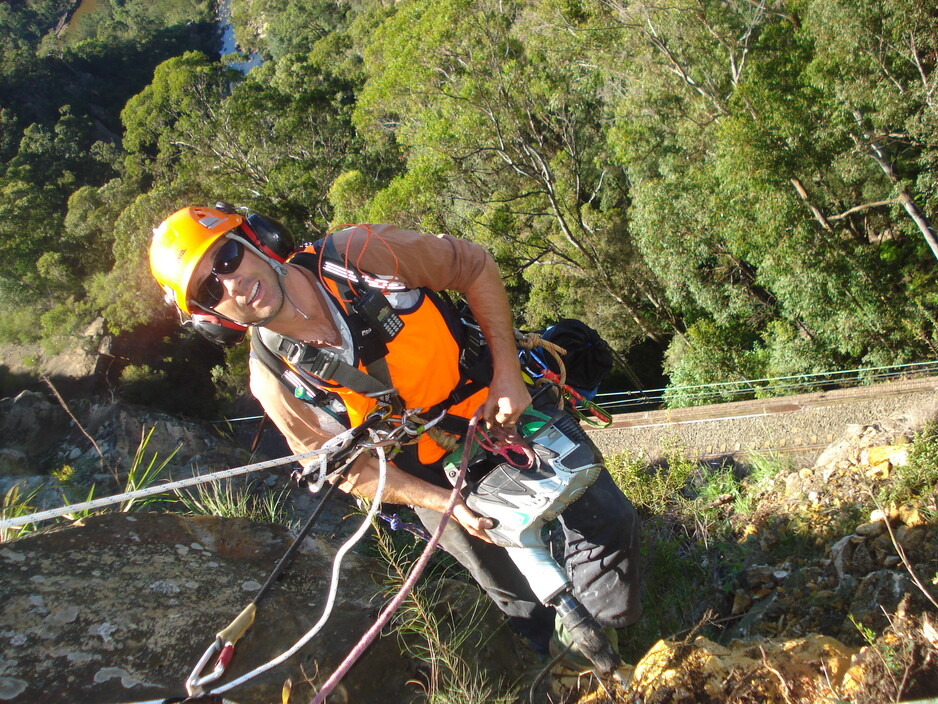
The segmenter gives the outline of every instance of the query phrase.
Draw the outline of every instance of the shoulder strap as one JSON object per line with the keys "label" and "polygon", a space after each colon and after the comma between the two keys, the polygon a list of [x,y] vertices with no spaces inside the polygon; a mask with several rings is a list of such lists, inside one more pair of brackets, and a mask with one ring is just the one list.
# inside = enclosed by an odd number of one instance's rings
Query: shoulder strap
{"label": "shoulder strap", "polygon": [[[258,358],[278,373],[282,380],[287,367],[282,360],[320,379],[333,381],[360,394],[371,396],[391,396],[392,405],[400,405],[391,385],[387,365],[383,357],[367,364],[367,374],[347,363],[337,354],[273,332],[264,328],[258,328],[252,339],[252,350],[259,349]],[[302,251],[294,255],[289,261],[318,275],[320,271],[320,254],[330,262],[341,263],[340,258],[331,240],[327,239],[312,251]],[[348,280],[337,275],[329,276],[335,282],[341,296],[348,297],[357,293],[349,284]],[[272,367],[269,359],[274,359],[279,363]]]}

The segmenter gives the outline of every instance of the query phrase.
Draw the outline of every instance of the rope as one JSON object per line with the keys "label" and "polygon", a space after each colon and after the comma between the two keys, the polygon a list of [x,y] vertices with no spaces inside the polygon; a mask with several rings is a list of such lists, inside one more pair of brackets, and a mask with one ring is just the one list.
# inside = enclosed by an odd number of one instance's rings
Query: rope
{"label": "rope", "polygon": [[481,408],[470,421],[466,440],[467,446],[463,454],[460,466],[449,501],[443,512],[441,520],[434,533],[426,545],[423,552],[395,597],[385,608],[374,623],[353,648],[345,659],[333,673],[309,704],[322,704],[335,687],[375,639],[410,592],[432,556],[460,496],[460,490],[465,477],[471,452],[468,445],[475,432],[480,416]]}
{"label": "rope", "polygon": [[566,349],[549,341],[545,340],[538,334],[533,332],[527,333],[520,333],[516,332],[516,342],[519,347],[528,351],[533,351],[535,348],[540,347],[550,353],[558,365],[560,381],[561,386],[565,385],[566,381],[566,369],[561,356],[568,354]]}
{"label": "rope", "polygon": [[378,511],[385,486],[387,474],[387,460],[384,448],[379,445],[376,449],[379,461],[379,478],[372,504],[367,515],[357,530],[338,550],[334,559],[329,592],[322,616],[314,626],[290,648],[273,659],[250,672],[214,690],[218,694],[228,691],[282,663],[291,657],[311,640],[323,627],[331,615],[337,593],[339,572],[343,558],[364,535]]}
{"label": "rope", "polygon": [[[251,473],[278,466],[330,454],[336,451],[335,447],[325,445],[318,449],[281,458],[238,467],[149,487],[142,489],[80,503],[68,505],[31,514],[0,520],[0,530],[40,522],[78,512],[94,510],[123,502],[170,492],[180,489]],[[350,437],[351,431],[346,431],[333,439]]]}

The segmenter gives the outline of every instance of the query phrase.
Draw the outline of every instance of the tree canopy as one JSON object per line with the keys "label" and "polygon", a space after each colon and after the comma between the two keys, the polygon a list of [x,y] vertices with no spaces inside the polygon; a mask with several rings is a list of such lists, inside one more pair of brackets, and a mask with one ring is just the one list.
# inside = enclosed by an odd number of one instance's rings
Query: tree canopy
{"label": "tree canopy", "polygon": [[[344,222],[381,221],[469,238],[491,250],[503,268],[519,324],[533,330],[563,316],[584,318],[612,342],[621,363],[667,374],[673,403],[684,403],[680,385],[807,374],[848,366],[880,365],[934,358],[936,353],[938,157],[938,16],[921,0],[643,0],[402,0],[392,4],[366,0],[338,4],[312,0],[231,0],[235,34],[243,50],[259,52],[264,63],[244,74],[219,55],[211,3],[200,0],[104,0],[74,23],[49,0],[24,0],[0,6],[0,23],[9,39],[0,50],[0,283],[7,304],[45,315],[49,335],[103,315],[112,330],[131,333],[168,317],[143,261],[150,231],[167,214],[187,203],[235,202],[284,220],[300,239],[314,239]],[[660,356],[650,364],[634,356],[650,344]]]}

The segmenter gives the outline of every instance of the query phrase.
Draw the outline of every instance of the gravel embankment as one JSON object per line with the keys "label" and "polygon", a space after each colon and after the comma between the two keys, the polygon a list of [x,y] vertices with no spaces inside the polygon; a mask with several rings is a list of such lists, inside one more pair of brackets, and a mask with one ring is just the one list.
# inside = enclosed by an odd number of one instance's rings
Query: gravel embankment
{"label": "gravel embankment", "polygon": [[652,461],[661,457],[672,447],[689,456],[704,458],[774,450],[789,453],[799,462],[810,464],[825,447],[842,436],[848,425],[867,424],[899,416],[909,417],[910,424],[918,425],[938,407],[938,377],[899,381],[865,387],[691,408],[617,415],[611,428],[588,430],[590,436],[604,453],[642,453]]}

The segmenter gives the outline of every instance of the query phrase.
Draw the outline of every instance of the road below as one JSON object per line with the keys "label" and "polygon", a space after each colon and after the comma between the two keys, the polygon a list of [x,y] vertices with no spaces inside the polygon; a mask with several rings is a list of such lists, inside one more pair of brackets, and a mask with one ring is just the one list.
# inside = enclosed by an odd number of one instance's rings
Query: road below
{"label": "road below", "polygon": [[938,377],[927,377],[831,391],[668,410],[648,411],[615,415],[611,427],[604,429],[588,429],[589,435],[605,454],[625,452],[642,453],[650,460],[658,459],[674,447],[689,457],[708,458],[774,450],[789,453],[799,462],[811,463],[824,448],[842,435],[849,424],[867,424],[901,415],[909,417],[938,405]]}

